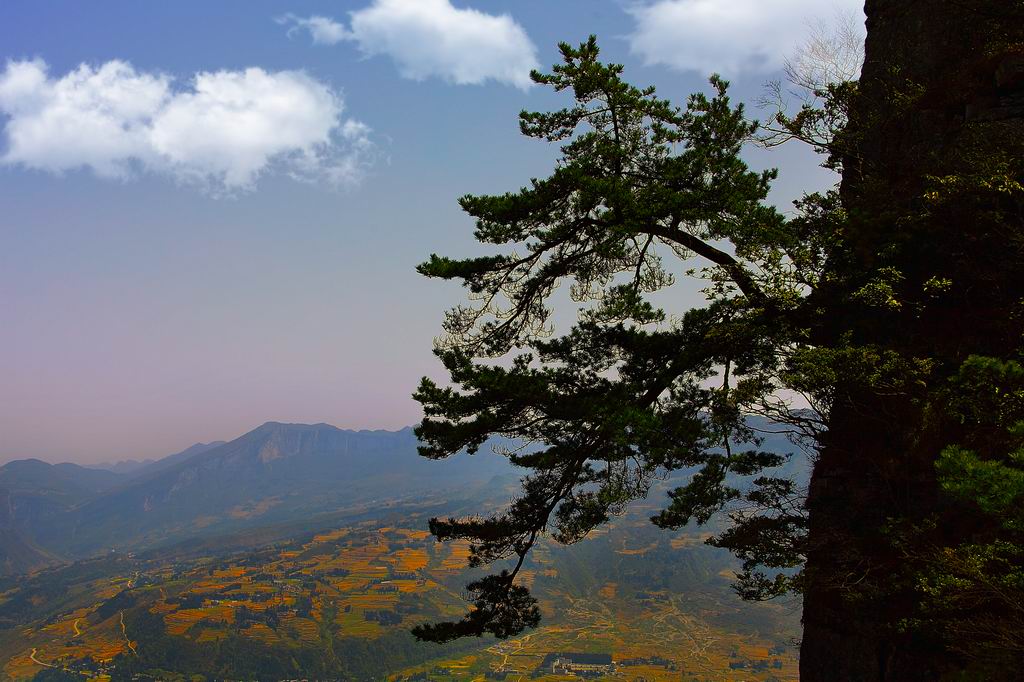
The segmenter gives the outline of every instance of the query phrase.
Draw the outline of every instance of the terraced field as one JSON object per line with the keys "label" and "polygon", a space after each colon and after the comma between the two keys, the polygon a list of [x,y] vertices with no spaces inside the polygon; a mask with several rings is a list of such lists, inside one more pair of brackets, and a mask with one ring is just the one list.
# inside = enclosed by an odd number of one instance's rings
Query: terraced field
{"label": "terraced field", "polygon": [[[540,547],[521,576],[538,597],[546,619],[541,628],[508,641],[474,640],[443,648],[413,642],[407,629],[422,621],[461,616],[466,607],[461,587],[470,579],[466,566],[469,549],[465,543],[438,544],[424,530],[367,522],[339,528],[253,552],[179,562],[128,557],[109,558],[74,568],[86,578],[76,581],[61,573],[41,574],[0,596],[0,616],[35,613],[40,615],[27,626],[0,631],[0,653],[5,679],[29,679],[43,671],[61,669],[92,677],[192,673],[211,678],[226,676],[331,676],[342,679],[390,679],[477,680],[489,673],[522,680],[533,674],[548,653],[560,651],[606,652],[622,663],[614,680],[796,680],[795,648],[784,644],[797,632],[794,607],[740,604],[727,589],[727,561],[689,535],[654,534],[627,519],[612,530],[569,550],[551,544]],[[241,656],[250,667],[236,671],[224,667]],[[65,593],[50,588],[55,584],[70,585]]]}
{"label": "terraced field", "polygon": [[795,645],[773,643],[761,635],[743,635],[715,625],[693,613],[693,604],[683,597],[659,593],[638,604],[627,604],[606,597],[573,599],[565,596],[568,607],[558,621],[516,638],[494,643],[474,657],[437,661],[407,669],[390,680],[427,679],[440,681],[483,679],[487,673],[505,673],[508,680],[540,679],[550,682],[567,679],[559,674],[535,675],[548,652],[612,653],[617,673],[608,677],[617,680],[643,680],[647,682],[775,680],[794,681],[799,679]]}

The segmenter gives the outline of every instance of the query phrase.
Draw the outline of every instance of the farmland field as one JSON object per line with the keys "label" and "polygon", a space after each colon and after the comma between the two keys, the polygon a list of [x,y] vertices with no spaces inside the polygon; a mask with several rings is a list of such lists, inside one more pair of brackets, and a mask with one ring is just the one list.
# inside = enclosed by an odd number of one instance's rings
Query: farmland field
{"label": "farmland field", "polygon": [[195,557],[184,562],[117,554],[37,574],[2,593],[0,617],[10,624],[24,613],[36,614],[27,624],[0,630],[5,679],[26,679],[56,670],[122,679],[158,673],[164,679],[197,674],[204,678],[312,676],[340,679],[395,680],[562,679],[537,672],[547,653],[565,651],[611,653],[618,671],[609,679],[678,680],[796,680],[796,604],[751,605],[740,602],[728,589],[729,559],[694,535],[658,533],[638,516],[620,519],[610,531],[568,549],[549,542],[538,549],[521,576],[538,597],[544,616],[541,627],[510,640],[472,639],[444,647],[415,642],[408,631],[414,624],[440,618],[458,618],[466,609],[462,588],[473,574],[465,567],[469,549],[465,543],[437,544],[422,528],[372,522],[356,523],[239,554]]}

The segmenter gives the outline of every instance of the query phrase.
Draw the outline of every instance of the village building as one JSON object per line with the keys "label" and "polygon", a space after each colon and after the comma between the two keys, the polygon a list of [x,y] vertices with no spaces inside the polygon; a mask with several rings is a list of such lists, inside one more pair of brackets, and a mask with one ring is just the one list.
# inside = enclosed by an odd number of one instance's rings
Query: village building
{"label": "village building", "polygon": [[589,676],[614,672],[614,666],[611,654],[575,653],[558,653],[551,658],[550,669],[553,674]]}

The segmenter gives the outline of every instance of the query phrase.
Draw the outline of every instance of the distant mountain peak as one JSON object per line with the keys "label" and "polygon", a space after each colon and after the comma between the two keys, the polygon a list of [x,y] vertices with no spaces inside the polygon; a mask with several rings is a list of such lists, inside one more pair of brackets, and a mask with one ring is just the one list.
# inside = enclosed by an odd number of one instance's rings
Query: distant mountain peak
{"label": "distant mountain peak", "polygon": [[312,424],[301,422],[285,422],[270,420],[261,425],[259,428],[304,428],[308,429],[312,428],[321,427],[338,428],[326,423]]}
{"label": "distant mountain peak", "polygon": [[24,459],[12,460],[0,467],[9,471],[20,470],[44,470],[52,468],[54,465],[36,458],[26,458]]}
{"label": "distant mountain peak", "polygon": [[245,434],[281,431],[311,432],[316,431],[335,432],[349,434],[369,434],[392,435],[412,433],[414,426],[406,426],[396,429],[348,429],[324,422],[314,423],[267,421]]}

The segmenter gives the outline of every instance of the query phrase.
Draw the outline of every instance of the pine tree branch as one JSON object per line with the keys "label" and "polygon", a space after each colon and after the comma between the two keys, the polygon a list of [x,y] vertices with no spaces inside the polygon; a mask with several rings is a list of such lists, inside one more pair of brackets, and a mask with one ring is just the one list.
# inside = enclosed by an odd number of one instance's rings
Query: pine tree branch
{"label": "pine tree branch", "polygon": [[678,228],[679,220],[676,219],[671,227],[667,228],[659,225],[655,225],[645,230],[646,233],[679,245],[699,255],[724,268],[741,291],[753,302],[762,305],[768,301],[767,297],[744,266],[731,255],[715,247],[687,232]]}

